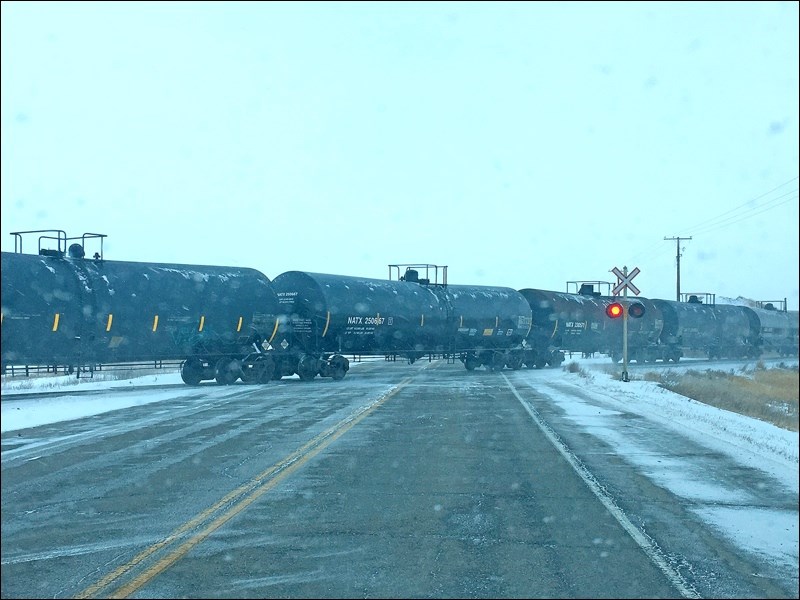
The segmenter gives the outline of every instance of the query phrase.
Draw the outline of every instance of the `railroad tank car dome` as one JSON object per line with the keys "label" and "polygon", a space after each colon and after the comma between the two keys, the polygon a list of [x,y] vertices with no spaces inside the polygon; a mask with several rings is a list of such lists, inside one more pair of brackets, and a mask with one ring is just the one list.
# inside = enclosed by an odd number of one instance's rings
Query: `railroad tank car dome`
{"label": "railroad tank car dome", "polygon": [[68,253],[71,258],[84,258],[85,254],[85,251],[82,245],[77,243],[72,243],[68,249]]}
{"label": "railroad tank car dome", "polygon": [[593,285],[588,283],[583,283],[580,287],[578,294],[584,296],[590,296],[597,297],[602,296],[600,292],[595,290]]}

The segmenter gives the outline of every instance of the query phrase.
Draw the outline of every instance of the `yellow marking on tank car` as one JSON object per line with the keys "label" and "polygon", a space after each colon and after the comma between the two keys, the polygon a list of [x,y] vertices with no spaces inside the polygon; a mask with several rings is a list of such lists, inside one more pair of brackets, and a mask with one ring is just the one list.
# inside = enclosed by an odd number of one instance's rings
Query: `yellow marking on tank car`
{"label": "yellow marking on tank car", "polygon": [[152,329],[153,332],[156,332],[158,326],[159,316],[157,315],[155,315]]}
{"label": "yellow marking on tank car", "polygon": [[54,323],[53,321],[52,331],[55,332],[57,331],[60,319],[60,314],[56,313],[54,317]]}
{"label": "yellow marking on tank car", "polygon": [[327,311],[326,323],[321,337],[325,337],[326,334],[328,330],[330,321],[330,311]]}
{"label": "yellow marking on tank car", "polygon": [[241,315],[238,320],[238,323],[236,331],[240,333],[241,329],[243,321],[243,317]]}
{"label": "yellow marking on tank car", "polygon": [[111,330],[113,319],[113,314],[109,314],[108,316],[106,330],[107,332]]}
{"label": "yellow marking on tank car", "polygon": [[271,343],[275,336],[277,332],[279,324],[279,318],[276,318],[275,323],[272,333],[268,341],[268,343],[272,344]]}
{"label": "yellow marking on tank car", "polygon": [[205,317],[203,316],[201,316],[198,331],[202,332],[201,331],[203,330]]}
{"label": "yellow marking on tank car", "polygon": [[483,336],[489,336],[493,335],[494,329],[490,328],[485,328],[483,332]]}

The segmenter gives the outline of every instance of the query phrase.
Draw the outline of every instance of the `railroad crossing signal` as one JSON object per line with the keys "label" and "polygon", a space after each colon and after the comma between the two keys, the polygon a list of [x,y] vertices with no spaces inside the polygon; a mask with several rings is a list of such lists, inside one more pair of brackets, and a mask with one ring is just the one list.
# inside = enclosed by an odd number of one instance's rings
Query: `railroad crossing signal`
{"label": "railroad crossing signal", "polygon": [[640,302],[634,302],[629,305],[628,310],[628,315],[632,318],[641,318],[645,313],[645,309],[644,305]]}
{"label": "railroad crossing signal", "polygon": [[612,318],[616,318],[622,315],[623,325],[623,368],[621,380],[625,382],[629,382],[628,371],[628,317],[639,318],[645,314],[644,305],[635,301],[632,306],[627,306],[627,294],[628,289],[637,295],[641,292],[631,281],[640,271],[638,267],[634,268],[629,274],[626,266],[624,266],[622,271],[615,267],[611,270],[618,278],[618,284],[613,288],[612,293],[615,296],[624,291],[624,304],[614,303],[608,306],[606,310],[607,315]]}
{"label": "railroad crossing signal", "polygon": [[629,273],[627,273],[627,266],[624,272],[615,267],[612,271],[618,278],[618,285],[612,289],[612,295],[617,295],[627,288],[636,295],[639,295],[640,291],[632,282],[633,278],[640,273],[640,269],[636,267]]}
{"label": "railroad crossing signal", "polygon": [[605,311],[607,316],[612,319],[627,316],[638,319],[642,317],[646,312],[645,307],[641,302],[633,302],[625,309],[623,304],[619,302],[613,302],[606,307]]}

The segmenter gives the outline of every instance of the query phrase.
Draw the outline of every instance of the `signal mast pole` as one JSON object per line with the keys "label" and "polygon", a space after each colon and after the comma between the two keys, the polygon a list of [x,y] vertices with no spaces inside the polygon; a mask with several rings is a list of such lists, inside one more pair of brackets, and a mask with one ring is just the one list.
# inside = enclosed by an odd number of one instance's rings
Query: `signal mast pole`
{"label": "signal mast pole", "polygon": [[670,240],[676,240],[676,260],[677,272],[676,295],[676,301],[680,301],[680,259],[681,255],[680,250],[680,240],[690,240],[693,238],[691,237],[683,237],[685,238],[678,237],[664,238],[665,241]]}
{"label": "signal mast pole", "polygon": [[[623,292],[624,300],[622,304],[623,308],[623,368],[621,380],[624,382],[629,382],[628,365],[628,304],[627,299],[628,289],[626,285]],[[627,266],[623,266],[623,273],[627,278],[628,271]]]}

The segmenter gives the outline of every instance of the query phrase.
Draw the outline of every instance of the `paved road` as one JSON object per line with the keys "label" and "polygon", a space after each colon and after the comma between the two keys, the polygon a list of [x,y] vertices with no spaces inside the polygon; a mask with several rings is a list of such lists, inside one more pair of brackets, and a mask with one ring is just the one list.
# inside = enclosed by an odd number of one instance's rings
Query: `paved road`
{"label": "paved road", "polygon": [[[443,362],[358,364],[342,382],[285,380],[265,386],[205,386],[175,389],[175,399],[2,435],[2,597],[193,597],[248,598],[493,597],[797,597],[797,578],[786,577],[724,540],[697,519],[691,505],[659,487],[606,444],[580,430],[547,398],[554,385],[541,371],[472,372]],[[714,454],[640,417],[622,414],[619,419],[620,434],[638,436],[667,457],[676,454],[713,464],[716,476],[756,487],[764,476]],[[764,505],[797,506],[797,498],[764,491]],[[575,395],[575,402],[592,402],[574,385],[558,391]]]}

